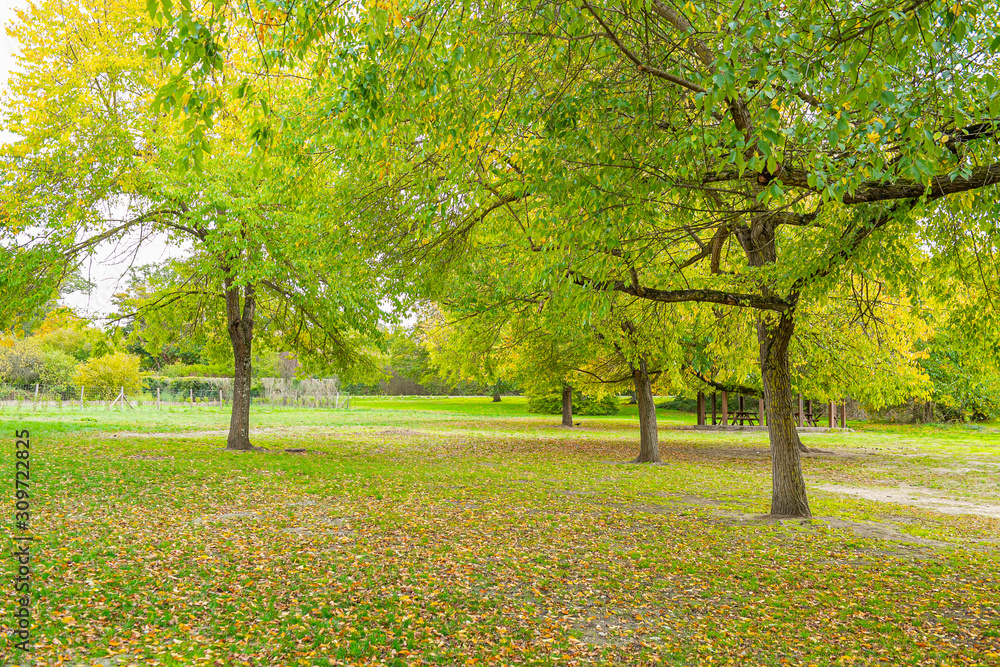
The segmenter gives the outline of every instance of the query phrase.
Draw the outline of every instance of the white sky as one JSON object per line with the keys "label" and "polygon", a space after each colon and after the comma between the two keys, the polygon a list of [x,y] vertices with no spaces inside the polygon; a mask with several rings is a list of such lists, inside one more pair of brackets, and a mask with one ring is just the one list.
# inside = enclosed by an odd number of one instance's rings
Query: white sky
{"label": "white sky", "polygon": [[[136,253],[116,253],[117,243],[99,247],[97,253],[82,266],[82,275],[98,286],[89,294],[73,294],[63,299],[63,304],[74,308],[80,315],[99,318],[111,312],[111,297],[123,287],[122,279],[129,266],[162,262],[166,259],[181,254],[175,249],[169,248],[162,240],[154,238],[143,243]],[[0,37],[0,91],[6,94],[9,72],[16,67],[15,59],[20,50],[17,42],[7,34],[7,26],[16,21],[15,9],[27,7],[27,0],[0,0],[0,20],[4,28]],[[14,141],[18,138],[0,127],[0,143]],[[136,239],[125,239],[124,246],[133,246]]]}

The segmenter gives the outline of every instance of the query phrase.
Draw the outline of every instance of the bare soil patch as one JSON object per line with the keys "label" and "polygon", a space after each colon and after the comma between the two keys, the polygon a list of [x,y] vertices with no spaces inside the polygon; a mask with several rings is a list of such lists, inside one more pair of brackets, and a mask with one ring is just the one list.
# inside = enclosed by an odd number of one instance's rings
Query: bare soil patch
{"label": "bare soil patch", "polygon": [[894,488],[870,488],[828,484],[815,486],[820,490],[847,495],[877,502],[901,504],[932,510],[945,514],[958,515],[965,514],[1000,519],[1000,505],[978,504],[940,496],[932,490],[917,486],[904,485]]}

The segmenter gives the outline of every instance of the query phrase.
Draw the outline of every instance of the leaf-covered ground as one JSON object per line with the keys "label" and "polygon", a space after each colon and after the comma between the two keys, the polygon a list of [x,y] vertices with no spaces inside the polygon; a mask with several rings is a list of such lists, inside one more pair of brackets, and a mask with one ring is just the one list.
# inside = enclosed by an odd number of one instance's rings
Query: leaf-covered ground
{"label": "leaf-covered ground", "polygon": [[[611,418],[579,418],[579,429],[556,428],[557,417],[526,416],[519,400],[373,400],[355,401],[352,411],[276,410],[255,414],[256,444],[272,449],[305,448],[309,452],[233,454],[222,451],[227,414],[211,407],[122,413],[94,410],[0,415],[4,431],[31,429],[36,597],[33,664],[45,665],[214,665],[475,664],[1000,665],[1000,432],[989,427],[863,427],[851,433],[807,434],[806,443],[829,451],[803,459],[815,521],[767,521],[770,488],[766,433],[723,434],[681,430],[693,417],[670,412],[661,416],[662,466],[632,465],[638,434],[634,412]],[[10,624],[12,558],[3,556],[3,634]],[[6,636],[0,638],[0,664],[19,659]],[[10,480],[14,466],[9,442],[0,458]]]}

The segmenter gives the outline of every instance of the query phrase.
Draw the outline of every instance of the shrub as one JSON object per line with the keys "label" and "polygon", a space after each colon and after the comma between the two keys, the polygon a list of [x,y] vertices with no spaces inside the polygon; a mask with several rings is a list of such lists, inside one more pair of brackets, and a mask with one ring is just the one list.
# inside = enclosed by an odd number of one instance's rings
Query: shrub
{"label": "shrub", "polygon": [[[611,415],[619,413],[620,405],[616,396],[608,395],[598,398],[594,398],[584,394],[574,392],[572,399],[574,415],[589,416]],[[546,393],[544,394],[528,394],[527,412],[537,414],[562,414],[562,398],[561,393]]]}
{"label": "shrub", "polygon": [[694,413],[697,411],[697,401],[696,399],[678,396],[656,406],[659,409],[664,409]]}
{"label": "shrub", "polygon": [[68,384],[75,370],[77,362],[73,357],[63,351],[49,348],[43,348],[42,353],[43,363],[40,372],[40,380],[42,384],[53,386],[62,386]]}
{"label": "shrub", "polygon": [[102,398],[111,399],[118,395],[120,388],[124,388],[128,392],[134,392],[139,391],[142,385],[139,369],[139,356],[119,352],[92,359],[77,366],[73,379],[75,384],[87,388],[88,395],[93,396],[95,392]]}
{"label": "shrub", "polygon": [[15,385],[33,384],[41,381],[41,372],[44,366],[44,353],[42,348],[36,340],[19,338],[5,338],[0,341],[0,378],[4,382]]}
{"label": "shrub", "polygon": [[199,378],[210,377],[232,377],[234,370],[232,360],[227,363],[207,364],[187,364],[177,363],[166,365],[158,372],[165,377],[178,378],[195,377]]}

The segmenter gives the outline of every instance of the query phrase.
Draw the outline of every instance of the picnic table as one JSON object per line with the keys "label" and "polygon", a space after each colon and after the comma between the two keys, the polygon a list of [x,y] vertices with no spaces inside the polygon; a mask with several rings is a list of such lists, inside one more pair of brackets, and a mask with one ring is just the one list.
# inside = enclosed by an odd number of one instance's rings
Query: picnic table
{"label": "picnic table", "polygon": [[741,426],[746,425],[759,425],[759,416],[757,412],[747,410],[744,396],[738,395],[738,408],[733,415],[732,424],[737,424]]}
{"label": "picnic table", "polygon": [[819,425],[818,421],[820,416],[818,412],[813,412],[813,401],[811,400],[806,401],[805,409],[802,414],[803,420],[805,426],[818,427]]}

